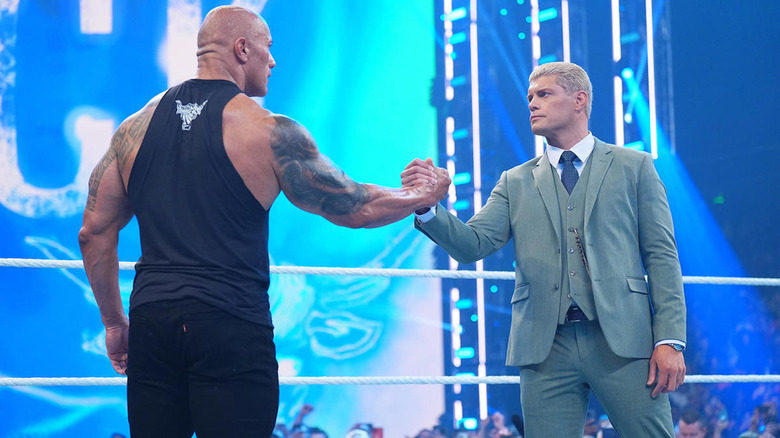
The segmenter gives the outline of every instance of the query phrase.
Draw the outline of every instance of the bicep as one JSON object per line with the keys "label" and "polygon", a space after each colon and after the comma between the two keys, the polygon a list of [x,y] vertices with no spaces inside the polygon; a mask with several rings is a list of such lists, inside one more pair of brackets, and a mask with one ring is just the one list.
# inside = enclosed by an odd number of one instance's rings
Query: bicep
{"label": "bicep", "polygon": [[370,199],[370,190],[366,185],[355,182],[318,150],[316,144],[305,128],[289,118],[277,116],[275,127],[272,134],[271,147],[273,155],[274,170],[281,189],[293,204],[306,211],[325,216],[335,216],[350,215],[361,209]]}

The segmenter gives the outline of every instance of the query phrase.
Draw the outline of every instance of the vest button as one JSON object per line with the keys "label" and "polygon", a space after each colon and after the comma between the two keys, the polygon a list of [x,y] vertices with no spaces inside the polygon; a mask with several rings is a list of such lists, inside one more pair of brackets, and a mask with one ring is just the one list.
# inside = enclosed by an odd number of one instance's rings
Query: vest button
{"label": "vest button", "polygon": [[574,230],[574,228],[572,227],[568,227],[568,231],[571,232],[575,231]]}
{"label": "vest button", "polygon": [[573,294],[569,293],[567,294],[567,298],[572,299],[572,295]]}
{"label": "vest button", "polygon": [[573,248],[569,248],[568,250],[569,254],[574,254],[574,250]]}
{"label": "vest button", "polygon": [[572,205],[570,205],[566,208],[570,211],[573,210],[575,207]]}
{"label": "vest button", "polygon": [[574,272],[573,270],[569,272],[570,276],[574,276],[576,275],[575,270]]}
{"label": "vest button", "polygon": [[559,289],[559,285],[557,283],[555,284],[554,285],[554,290],[558,291],[557,290]]}

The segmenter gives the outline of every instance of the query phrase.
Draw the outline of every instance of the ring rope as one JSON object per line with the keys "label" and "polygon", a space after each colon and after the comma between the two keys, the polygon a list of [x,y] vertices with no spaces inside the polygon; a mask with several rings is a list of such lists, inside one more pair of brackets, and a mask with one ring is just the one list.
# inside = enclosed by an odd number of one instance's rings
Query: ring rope
{"label": "ring rope", "polygon": [[[515,272],[487,271],[460,271],[409,269],[306,267],[294,266],[270,266],[270,273],[278,274],[399,277],[425,277],[432,278],[515,280]],[[376,376],[372,377],[280,377],[280,385],[347,385],[432,384],[519,384],[519,376],[442,376],[438,377],[402,376]],[[0,378],[0,387],[10,386],[126,386],[126,377],[105,378],[89,377],[87,378]],[[691,375],[685,377],[684,383],[744,383],[749,382],[780,383],[780,375]],[[683,282],[689,284],[706,284],[768,286],[780,286],[780,278],[748,278],[726,277],[683,276]],[[0,267],[58,268],[63,269],[83,269],[83,262],[78,260],[25,259],[19,258],[0,258]],[[133,270],[136,262],[119,262],[119,268],[123,270]]]}
{"label": "ring rope", "polygon": [[[395,385],[440,384],[449,385],[456,384],[519,384],[519,376],[382,376],[360,377],[279,377],[280,385]],[[39,386],[123,386],[127,384],[127,378],[121,377],[101,378],[97,377],[75,378],[0,378],[0,387]],[[780,375],[689,375],[684,378],[684,383],[780,383]]]}
{"label": "ring rope", "polygon": [[[346,276],[411,277],[466,279],[515,280],[515,273],[507,271],[461,271],[410,269],[310,267],[298,266],[270,266],[270,273],[277,274],[321,275]],[[780,278],[721,277],[699,276],[683,276],[683,283],[690,284],[738,285],[751,286],[780,286]],[[78,260],[24,259],[20,258],[0,258],[0,267],[54,268],[67,269],[83,269],[83,262]],[[119,262],[119,269],[124,270],[133,270],[136,262]]]}

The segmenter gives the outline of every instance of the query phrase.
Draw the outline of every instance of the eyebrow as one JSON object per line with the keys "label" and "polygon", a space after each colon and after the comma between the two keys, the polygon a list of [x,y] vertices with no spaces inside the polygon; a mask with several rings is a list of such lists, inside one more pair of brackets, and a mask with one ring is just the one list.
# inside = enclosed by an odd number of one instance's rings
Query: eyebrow
{"label": "eyebrow", "polygon": [[528,96],[530,96],[533,94],[534,94],[545,91],[548,92],[552,92],[552,87],[542,87],[544,88],[540,88],[533,91],[535,92],[528,92]]}

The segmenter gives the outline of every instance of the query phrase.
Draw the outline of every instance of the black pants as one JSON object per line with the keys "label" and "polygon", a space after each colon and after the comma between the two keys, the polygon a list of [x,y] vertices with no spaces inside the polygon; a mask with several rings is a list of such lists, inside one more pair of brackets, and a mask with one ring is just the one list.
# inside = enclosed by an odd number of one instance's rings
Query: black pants
{"label": "black pants", "polygon": [[276,360],[272,328],[249,322],[193,299],[144,304],[130,313],[128,365],[128,414],[132,438],[163,437],[168,438],[191,437],[194,431],[199,438],[224,437],[270,437],[274,427],[279,401],[278,365]]}

